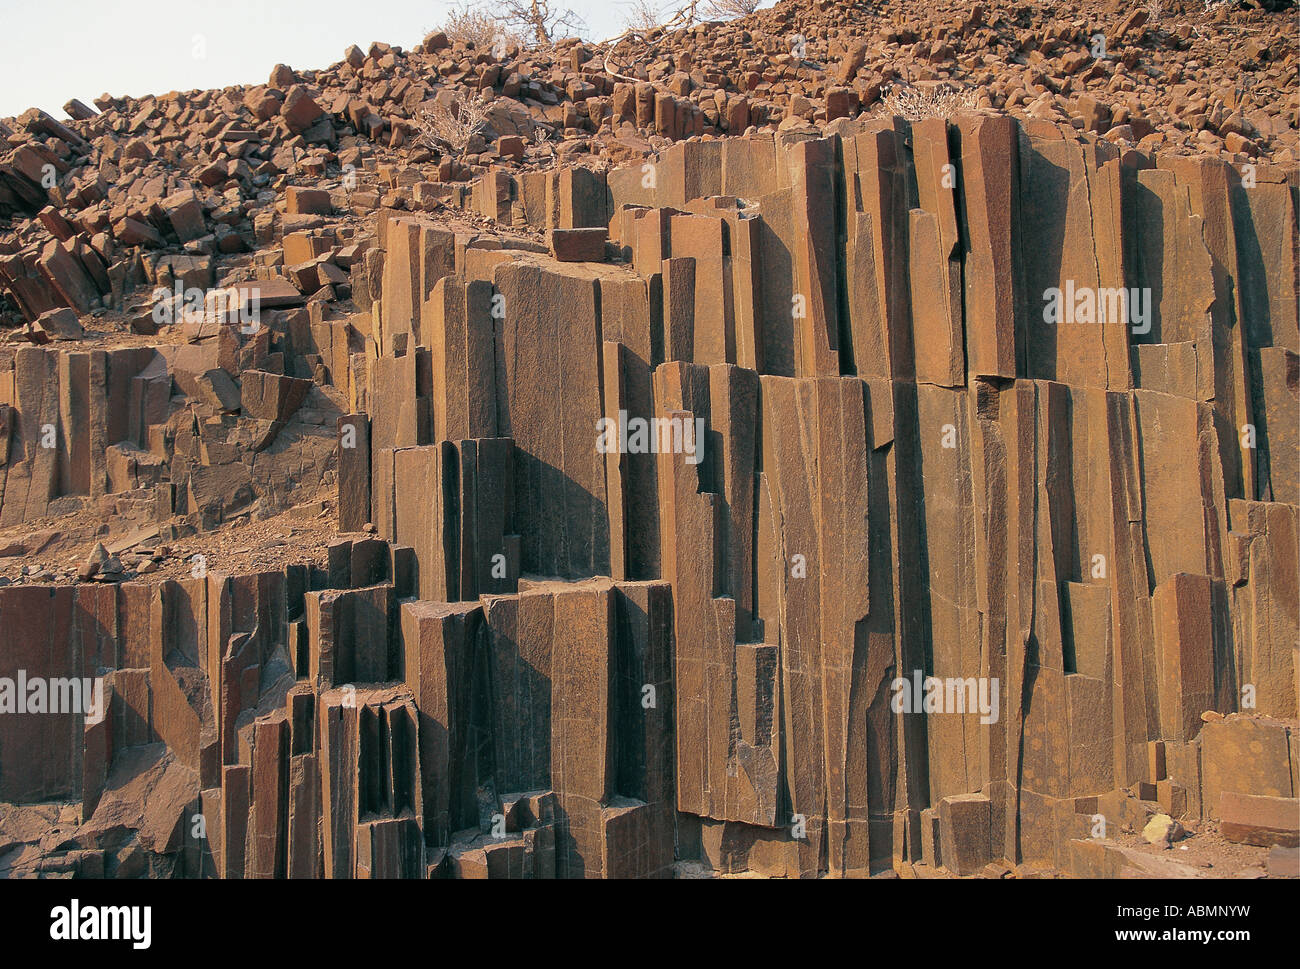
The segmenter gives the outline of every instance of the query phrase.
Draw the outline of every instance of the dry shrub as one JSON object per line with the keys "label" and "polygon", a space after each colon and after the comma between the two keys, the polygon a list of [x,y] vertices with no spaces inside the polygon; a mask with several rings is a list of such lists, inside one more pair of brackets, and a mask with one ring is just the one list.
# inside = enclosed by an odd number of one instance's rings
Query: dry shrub
{"label": "dry shrub", "polygon": [[478,50],[492,47],[496,36],[502,33],[502,28],[499,22],[482,7],[473,5],[464,0],[461,3],[452,7],[441,27],[451,42],[460,42],[473,45]]}
{"label": "dry shrub", "polygon": [[762,0],[709,0],[705,7],[705,15],[712,19],[730,20],[751,15],[757,10]]}
{"label": "dry shrub", "polygon": [[419,130],[418,140],[431,150],[442,151],[449,147],[458,155],[464,152],[474,134],[479,133],[485,122],[488,103],[469,97],[464,91],[456,90],[449,103],[441,99],[432,100],[419,114],[416,119]]}
{"label": "dry shrub", "polygon": [[978,109],[979,98],[975,90],[956,91],[943,87],[928,90],[906,87],[898,89],[891,88],[886,91],[883,98],[883,113],[889,117],[900,116],[909,121],[915,122],[935,118],[951,119],[963,113]]}

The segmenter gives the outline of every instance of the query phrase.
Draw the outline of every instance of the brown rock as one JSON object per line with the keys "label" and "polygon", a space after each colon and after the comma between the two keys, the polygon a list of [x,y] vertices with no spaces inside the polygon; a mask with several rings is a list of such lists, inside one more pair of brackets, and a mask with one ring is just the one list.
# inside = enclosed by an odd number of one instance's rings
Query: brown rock
{"label": "brown rock", "polygon": [[555,258],[563,262],[603,262],[605,258],[605,246],[608,236],[608,230],[603,228],[579,228],[575,229],[553,229],[548,234],[548,243]]}
{"label": "brown rock", "polygon": [[332,204],[329,192],[321,189],[312,189],[296,186],[290,186],[286,193],[286,212],[291,215],[332,215]]}
{"label": "brown rock", "polygon": [[324,114],[323,110],[302,85],[295,85],[289,91],[280,113],[292,131],[302,133]]}
{"label": "brown rock", "polygon": [[34,343],[42,344],[56,341],[78,340],[83,337],[84,331],[75,312],[66,307],[45,312],[30,325],[28,336]]}
{"label": "brown rock", "polygon": [[854,78],[865,62],[869,47],[868,43],[864,40],[855,40],[837,66],[834,77],[837,83],[841,85],[849,84]]}
{"label": "brown rock", "polygon": [[1272,797],[1224,791],[1221,795],[1219,805],[1220,832],[1225,839],[1233,842],[1263,846],[1277,846],[1294,849],[1300,846],[1300,802],[1297,798]]}

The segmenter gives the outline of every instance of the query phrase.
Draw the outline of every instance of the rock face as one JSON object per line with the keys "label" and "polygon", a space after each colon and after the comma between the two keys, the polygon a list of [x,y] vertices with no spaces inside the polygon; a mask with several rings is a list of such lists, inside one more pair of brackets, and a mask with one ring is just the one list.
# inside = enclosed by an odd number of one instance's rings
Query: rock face
{"label": "rock face", "polygon": [[[111,559],[140,542],[82,548],[83,576],[0,586],[0,873],[247,877],[673,877],[688,869],[785,877],[1150,872],[1135,844],[1197,843],[1204,826],[1257,849],[1295,847],[1300,393],[1296,170],[1099,139],[1097,101],[1083,127],[983,110],[913,121],[863,116],[669,145],[618,168],[498,166],[440,195],[413,165],[366,173],[391,187],[365,222],[328,192],[293,190],[235,277],[216,277],[217,252],[168,255],[171,277],[226,300],[151,297],[161,327],[124,347],[24,347],[0,351],[4,455],[0,525],[57,516],[74,501],[132,496],[152,509],[152,542],[272,516],[310,485],[330,488],[338,532],[315,562],[161,578]],[[372,116],[325,95],[320,75],[279,66],[248,110],[312,145],[316,128]],[[53,679],[99,684],[101,701],[42,713],[2,705]],[[877,61],[867,39],[828,63],[842,86]],[[400,56],[379,45],[331,70],[397,72]],[[637,85],[612,100],[636,116],[663,103]],[[47,840],[51,801],[69,806],[71,832]],[[175,234],[198,232],[213,210],[172,216]],[[424,45],[455,74],[446,36]],[[960,37],[987,29],[977,6]],[[213,185],[244,180],[235,162]]]}

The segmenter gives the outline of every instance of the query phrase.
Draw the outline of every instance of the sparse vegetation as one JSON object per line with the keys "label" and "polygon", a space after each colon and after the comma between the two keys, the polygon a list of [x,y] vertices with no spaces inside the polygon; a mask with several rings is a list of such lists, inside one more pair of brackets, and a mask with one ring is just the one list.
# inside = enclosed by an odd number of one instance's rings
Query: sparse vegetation
{"label": "sparse vegetation", "polygon": [[628,9],[624,22],[628,30],[640,33],[648,33],[662,25],[665,19],[663,6],[650,0],[631,0],[623,5]]}
{"label": "sparse vegetation", "polygon": [[552,0],[505,0],[498,5],[500,11],[499,20],[508,28],[524,36],[530,46],[549,47],[559,40],[569,36],[580,36],[585,29],[585,22],[570,8],[553,5]]}
{"label": "sparse vegetation", "polygon": [[909,121],[920,121],[932,118],[951,119],[962,113],[977,110],[979,102],[977,92],[973,90],[957,91],[944,87],[925,90],[909,87],[887,89],[883,97],[883,113],[888,116],[900,116]]}
{"label": "sparse vegetation", "polygon": [[451,41],[472,44],[478,50],[492,47],[496,38],[504,34],[504,25],[481,6],[473,5],[466,0],[453,6],[442,25],[442,29]]}
{"label": "sparse vegetation", "polygon": [[621,34],[599,43],[599,49],[604,52],[604,69],[613,76],[626,81],[635,81],[639,79],[620,72],[611,64],[615,49],[626,42],[644,44],[655,31],[665,32],[690,27],[697,20],[697,10],[700,0],[692,0],[673,11],[670,17],[666,15],[666,8],[659,6],[648,0],[632,0],[626,20],[626,28]]}
{"label": "sparse vegetation", "polygon": [[419,141],[427,147],[440,152],[450,149],[458,156],[464,153],[474,135],[479,132],[485,122],[487,107],[485,102],[470,97],[462,90],[457,89],[448,102],[440,98],[432,101],[421,111],[416,120],[419,128]]}
{"label": "sparse vegetation", "polygon": [[761,4],[761,0],[709,0],[705,8],[705,13],[707,17],[725,20],[735,19],[753,14]]}
{"label": "sparse vegetation", "polygon": [[[441,28],[452,42],[472,43],[475,49],[546,47],[567,36],[579,35],[586,25],[572,9],[555,7],[551,0],[506,0],[502,3],[460,1],[452,6]],[[642,6],[650,7],[648,0],[639,0]]]}

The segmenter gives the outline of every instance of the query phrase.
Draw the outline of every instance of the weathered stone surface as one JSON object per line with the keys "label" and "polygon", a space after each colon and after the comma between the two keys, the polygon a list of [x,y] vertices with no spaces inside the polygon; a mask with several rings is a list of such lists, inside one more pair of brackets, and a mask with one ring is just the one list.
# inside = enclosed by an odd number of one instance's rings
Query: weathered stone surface
{"label": "weathered stone surface", "polygon": [[1300,801],[1293,797],[1274,797],[1228,792],[1223,792],[1219,805],[1220,833],[1229,841],[1266,847],[1275,845],[1285,848],[1300,847]]}

